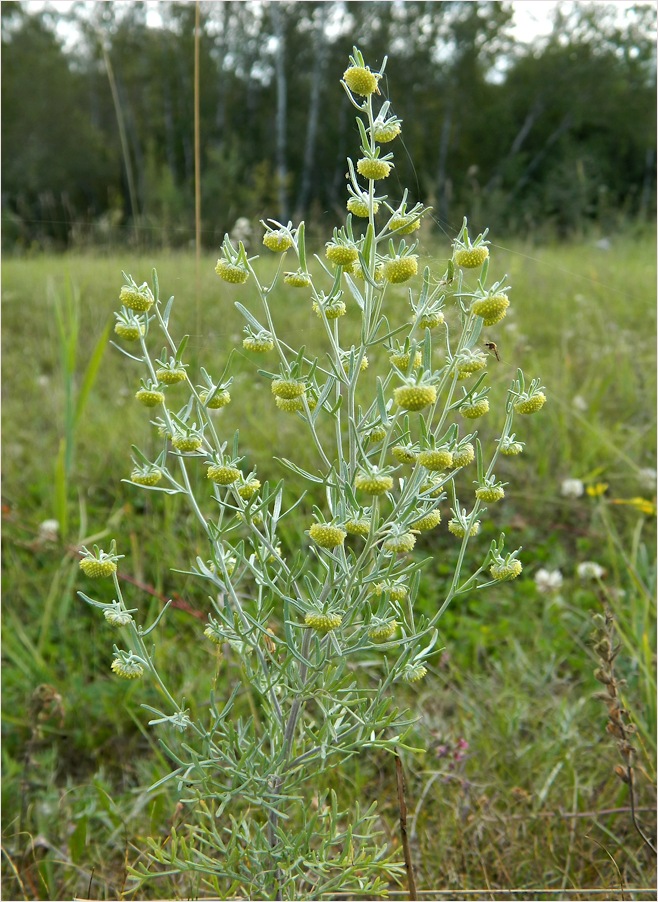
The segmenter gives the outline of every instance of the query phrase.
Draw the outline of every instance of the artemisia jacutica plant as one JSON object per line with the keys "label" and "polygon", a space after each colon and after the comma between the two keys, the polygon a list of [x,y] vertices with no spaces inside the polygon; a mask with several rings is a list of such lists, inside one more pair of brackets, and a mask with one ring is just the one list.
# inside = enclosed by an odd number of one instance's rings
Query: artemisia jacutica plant
{"label": "artemisia jacutica plant", "polygon": [[[125,275],[115,331],[127,356],[143,370],[135,401],[146,407],[162,450],[153,458],[134,447],[130,484],[184,496],[206,539],[206,553],[189,562],[209,604],[206,626],[199,628],[199,642],[214,643],[230,674],[195,718],[159,669],[150,638],[163,613],[147,629],[123,598],[118,550],[82,549],[81,568],[90,579],[113,578],[117,598],[109,605],[82,594],[120,632],[111,667],[118,678],[155,680],[161,699],[159,708],[145,706],[174,766],[168,777],[195,811],[189,823],[150,848],[151,865],[141,875],[192,871],[214,895],[275,899],[317,898],[338,889],[379,892],[401,869],[378,832],[375,805],[343,811],[336,793],[327,789],[329,771],[356,754],[403,747],[412,716],[396,708],[396,687],[424,680],[437,649],[437,623],[454,598],[520,575],[519,551],[505,552],[502,538],[470,555],[488,507],[505,499],[505,485],[495,475],[499,455],[518,455],[525,447],[512,431],[516,418],[539,411],[546,399],[537,378],[527,385],[520,370],[499,404],[491,397],[481,331],[502,321],[510,304],[505,278],[493,280],[486,231],[471,241],[465,220],[448,259],[421,266],[417,236],[429,208],[386,193],[395,165],[392,150],[403,126],[378,91],[383,70],[371,71],[356,47],[341,82],[356,113],[360,144],[358,160],[347,159],[346,217],[317,256],[308,255],[304,223],[263,222],[265,254],[279,255],[275,272],[226,236],[215,269],[226,291],[239,288],[245,303],[235,302],[246,324],[242,350],[258,362],[278,417],[294,417],[300,440],[314,448],[316,470],[273,457],[270,472],[257,471],[240,452],[238,436],[224,434],[221,410],[234,400],[226,348],[193,373],[185,361],[186,341],[172,334],[172,298],[163,304],[155,271],[150,285]],[[429,530],[457,546],[456,567],[432,613],[417,614],[416,604],[425,556],[414,551],[418,536]],[[274,288],[286,290],[290,305],[302,306],[324,338],[325,352],[315,357],[285,341],[286,311],[272,301]],[[318,505],[307,507],[306,495],[285,507],[283,467],[305,480]],[[307,524],[292,544],[280,536],[280,525],[294,510],[294,522]],[[497,438],[486,447],[477,430],[483,417],[497,422]],[[358,341],[345,341],[343,323],[357,322]]]}

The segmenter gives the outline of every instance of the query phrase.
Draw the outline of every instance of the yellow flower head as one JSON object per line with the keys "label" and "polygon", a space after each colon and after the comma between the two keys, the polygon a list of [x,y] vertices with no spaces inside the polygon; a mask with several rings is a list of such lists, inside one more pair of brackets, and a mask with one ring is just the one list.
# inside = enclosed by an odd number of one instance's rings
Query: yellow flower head
{"label": "yellow flower head", "polygon": [[611,503],[618,504],[622,504],[630,506],[636,509],[640,513],[650,516],[656,516],[656,504],[650,500],[642,497],[635,497],[628,499],[613,499]]}

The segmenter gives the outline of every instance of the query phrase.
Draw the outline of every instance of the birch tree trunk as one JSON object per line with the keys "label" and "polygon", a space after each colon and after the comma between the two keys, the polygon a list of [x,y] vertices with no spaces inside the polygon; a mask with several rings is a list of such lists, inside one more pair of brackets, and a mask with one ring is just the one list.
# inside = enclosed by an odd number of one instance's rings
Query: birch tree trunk
{"label": "birch tree trunk", "polygon": [[552,146],[559,140],[559,138],[571,128],[573,124],[573,116],[571,112],[567,112],[555,130],[550,134],[541,150],[533,157],[508,195],[507,202],[510,203],[526,184],[530,181],[530,177],[538,168],[550,151]]}
{"label": "birch tree trunk", "polygon": [[310,198],[320,109],[320,98],[323,86],[328,53],[325,31],[327,16],[327,8],[333,5],[321,3],[316,8],[317,18],[316,27],[313,34],[313,55],[314,61],[309,99],[309,113],[307,119],[304,159],[299,191],[296,203],[296,217],[303,218],[308,207]]}
{"label": "birch tree trunk", "polygon": [[276,115],[276,172],[278,207],[278,215],[279,221],[285,224],[288,220],[287,180],[288,180],[287,163],[286,129],[287,123],[287,89],[285,67],[285,35],[284,20],[276,2],[270,6],[276,40],[275,61],[276,93],[277,102]]}
{"label": "birch tree trunk", "polygon": [[447,172],[447,162],[453,115],[452,102],[447,107],[444,117],[441,132],[437,170],[437,192],[438,214],[440,222],[444,223],[448,221],[449,217],[449,202],[450,190]]}
{"label": "birch tree trunk", "polygon": [[218,79],[217,100],[215,115],[215,125],[219,138],[220,144],[224,142],[224,134],[226,123],[226,80],[223,65],[227,50],[227,39],[228,17],[227,4],[222,2],[213,6],[211,12],[216,14],[216,20],[219,26],[218,35],[215,41],[215,45],[217,52],[217,75]]}
{"label": "birch tree trunk", "polygon": [[543,99],[537,98],[527,115],[520,129],[517,133],[514,139],[507,155],[500,160],[493,174],[484,187],[483,192],[486,195],[496,186],[500,179],[501,173],[508,162],[519,153],[525,141],[544,109]]}

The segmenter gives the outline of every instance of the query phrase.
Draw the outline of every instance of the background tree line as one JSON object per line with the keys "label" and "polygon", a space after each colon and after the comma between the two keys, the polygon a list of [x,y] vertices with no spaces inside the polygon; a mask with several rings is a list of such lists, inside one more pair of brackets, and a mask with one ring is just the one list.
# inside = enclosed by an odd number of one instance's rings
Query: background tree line
{"label": "background tree line", "polygon": [[[594,227],[603,234],[630,220],[648,220],[655,215],[656,108],[655,7],[626,4],[623,21],[617,5],[579,3],[569,14],[556,10],[551,36],[532,47],[513,40],[511,5],[503,2],[263,2],[200,3],[200,88],[201,186],[204,245],[216,246],[239,217],[316,218],[338,222],[345,205],[345,157],[359,152],[353,112],[338,81],[356,42],[373,68],[388,54],[387,74],[395,86],[393,112],[403,120],[404,146],[396,146],[395,182],[386,188],[397,197],[403,186],[433,206],[436,221],[452,230],[466,213],[477,228],[487,225],[499,232],[565,236]],[[27,3],[3,2],[2,7],[2,234],[5,249],[136,242],[142,245],[187,246],[194,237],[194,140],[193,121],[195,2],[159,2],[159,22],[153,25],[145,3],[78,2],[66,14]]]}

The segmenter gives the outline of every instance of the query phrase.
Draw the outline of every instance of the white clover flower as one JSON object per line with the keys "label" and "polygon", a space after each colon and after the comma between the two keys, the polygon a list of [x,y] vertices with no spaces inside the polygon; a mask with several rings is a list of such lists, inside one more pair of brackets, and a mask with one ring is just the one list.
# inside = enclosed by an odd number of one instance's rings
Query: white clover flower
{"label": "white clover flower", "polygon": [[591,561],[587,561],[579,564],[577,568],[578,577],[583,580],[596,580],[602,578],[605,572],[604,568],[596,562]]}
{"label": "white clover flower", "polygon": [[615,587],[606,587],[606,593],[610,600],[614,602],[620,602],[624,600],[627,594],[625,590],[621,588]]}
{"label": "white clover flower", "polygon": [[58,538],[60,525],[57,519],[47,519],[40,524],[38,530],[38,538],[39,542],[56,542]]}
{"label": "white clover flower", "polygon": [[588,408],[588,402],[580,395],[575,395],[572,400],[572,404],[575,409],[582,412],[586,411]]}
{"label": "white clover flower", "polygon": [[648,489],[655,489],[657,482],[657,472],[655,468],[648,467],[646,468],[642,468],[639,472],[640,480],[643,486]]}
{"label": "white clover flower", "polygon": [[551,594],[558,591],[561,587],[563,582],[563,577],[561,572],[557,569],[552,571],[542,568],[535,573],[535,582],[537,590],[542,594]]}
{"label": "white clover flower", "polygon": [[584,483],[579,479],[569,478],[562,481],[561,486],[561,493],[563,497],[572,498],[576,498],[581,497],[584,493]]}
{"label": "white clover flower", "polygon": [[253,230],[252,225],[249,219],[245,217],[239,217],[234,224],[233,228],[231,231],[231,239],[236,243],[242,242],[247,247],[253,235]]}

